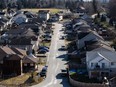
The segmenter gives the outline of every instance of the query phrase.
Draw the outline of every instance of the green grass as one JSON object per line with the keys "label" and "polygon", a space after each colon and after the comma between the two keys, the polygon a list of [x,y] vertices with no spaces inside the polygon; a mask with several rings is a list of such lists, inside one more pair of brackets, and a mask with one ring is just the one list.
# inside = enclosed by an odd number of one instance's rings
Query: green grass
{"label": "green grass", "polygon": [[50,10],[50,12],[54,14],[55,13],[59,12],[59,11],[63,9],[50,8],[45,8],[41,9],[35,8],[31,8],[33,9],[21,9],[24,11],[31,11],[36,13],[40,10]]}
{"label": "green grass", "polygon": [[45,46],[50,47],[50,42],[41,42],[40,44],[41,46]]}

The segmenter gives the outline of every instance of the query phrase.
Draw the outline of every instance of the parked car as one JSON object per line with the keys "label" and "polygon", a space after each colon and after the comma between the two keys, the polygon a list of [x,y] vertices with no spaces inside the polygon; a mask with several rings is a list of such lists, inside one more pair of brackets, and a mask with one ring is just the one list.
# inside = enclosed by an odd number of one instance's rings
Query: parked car
{"label": "parked car", "polygon": [[52,35],[48,34],[44,35],[43,34],[43,38],[51,38]]}
{"label": "parked car", "polygon": [[49,48],[45,46],[40,46],[38,50],[44,50],[48,52],[49,52]]}
{"label": "parked car", "polygon": [[60,50],[64,50],[63,51],[67,50],[65,46],[61,46]]}
{"label": "parked car", "polygon": [[43,49],[42,49],[37,52],[40,54],[44,54],[48,52],[49,51],[47,51]]}
{"label": "parked car", "polygon": [[50,48],[46,46],[39,46],[39,49],[45,49],[43,48],[48,49]]}
{"label": "parked car", "polygon": [[46,78],[47,70],[48,66],[44,66],[42,69],[41,73],[40,71],[40,75],[41,77],[45,76]]}
{"label": "parked car", "polygon": [[51,40],[51,38],[44,38],[43,41],[50,42]]}
{"label": "parked car", "polygon": [[61,75],[62,77],[66,77],[67,75],[67,70],[65,69],[61,69]]}
{"label": "parked car", "polygon": [[64,38],[65,40],[65,36],[61,36],[62,41]]}

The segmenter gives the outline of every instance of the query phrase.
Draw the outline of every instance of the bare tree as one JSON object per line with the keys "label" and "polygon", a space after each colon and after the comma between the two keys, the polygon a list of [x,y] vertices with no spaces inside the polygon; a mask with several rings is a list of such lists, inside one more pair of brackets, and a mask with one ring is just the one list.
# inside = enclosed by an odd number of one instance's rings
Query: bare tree
{"label": "bare tree", "polygon": [[92,5],[93,5],[94,13],[97,13],[98,11],[98,4],[96,0],[93,0]]}
{"label": "bare tree", "polygon": [[116,0],[110,0],[109,5],[109,13],[111,18],[116,18]]}

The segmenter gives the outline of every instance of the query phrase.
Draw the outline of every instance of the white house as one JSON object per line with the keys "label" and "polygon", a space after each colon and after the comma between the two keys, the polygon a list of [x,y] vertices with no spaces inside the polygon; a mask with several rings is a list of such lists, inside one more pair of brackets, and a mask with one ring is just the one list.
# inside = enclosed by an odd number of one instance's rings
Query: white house
{"label": "white house", "polygon": [[93,31],[89,32],[89,34],[87,34],[82,38],[77,40],[76,42],[77,46],[79,49],[85,46],[85,41],[90,41],[91,40],[95,41],[101,39],[99,40],[103,40],[103,39],[100,35],[99,36],[97,32]]}
{"label": "white house", "polygon": [[38,15],[39,18],[44,20],[48,20],[50,17],[50,11],[48,10],[39,10]]}
{"label": "white house", "polygon": [[99,51],[97,50],[91,51],[86,53],[86,60],[87,68],[89,75],[90,78],[94,78],[94,77],[96,78],[99,77],[97,78],[107,76],[112,76],[116,75],[116,52],[114,51],[110,51],[106,49],[102,50],[99,49]]}

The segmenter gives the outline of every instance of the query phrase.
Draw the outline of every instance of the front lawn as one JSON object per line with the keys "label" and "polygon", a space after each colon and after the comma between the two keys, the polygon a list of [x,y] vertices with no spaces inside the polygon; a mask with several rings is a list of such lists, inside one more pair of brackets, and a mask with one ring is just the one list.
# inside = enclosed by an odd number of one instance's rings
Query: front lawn
{"label": "front lawn", "polygon": [[22,84],[24,84],[27,79],[29,79],[30,75],[28,74],[24,74],[26,75],[23,75],[15,77],[1,81],[0,83],[1,85],[10,86],[14,86],[15,85],[16,86]]}
{"label": "front lawn", "polygon": [[40,9],[36,8],[31,8],[33,9],[21,9],[24,11],[29,11],[36,12],[36,13],[40,10],[50,10],[50,12],[54,14],[55,13],[57,13],[61,10],[63,9],[50,8],[44,8]]}
{"label": "front lawn", "polygon": [[50,47],[51,42],[46,42],[44,41],[40,43],[40,46],[43,46]]}

